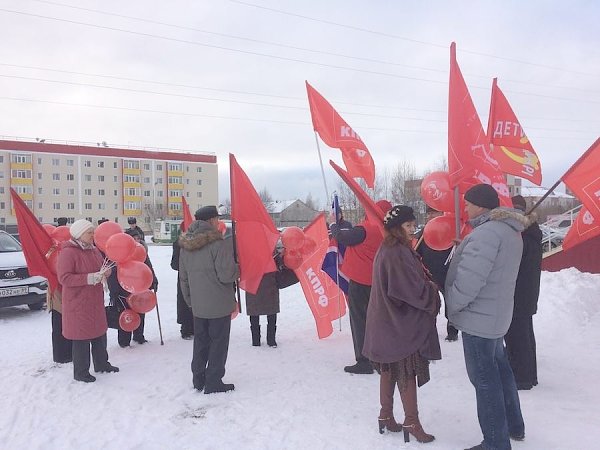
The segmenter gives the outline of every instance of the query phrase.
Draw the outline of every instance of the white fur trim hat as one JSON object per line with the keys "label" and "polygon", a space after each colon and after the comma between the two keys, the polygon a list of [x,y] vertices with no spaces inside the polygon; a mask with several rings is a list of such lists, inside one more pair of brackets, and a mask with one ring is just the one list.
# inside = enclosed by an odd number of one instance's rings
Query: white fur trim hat
{"label": "white fur trim hat", "polygon": [[79,239],[83,233],[84,233],[89,229],[93,229],[94,227],[92,223],[84,219],[79,219],[72,224],[70,228],[70,232],[71,236],[75,239]]}

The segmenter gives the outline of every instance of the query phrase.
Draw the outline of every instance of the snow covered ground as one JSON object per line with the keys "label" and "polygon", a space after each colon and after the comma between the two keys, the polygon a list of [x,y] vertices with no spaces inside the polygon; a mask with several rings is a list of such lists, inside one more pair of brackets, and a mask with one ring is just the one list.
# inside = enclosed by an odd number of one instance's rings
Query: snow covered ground
{"label": "snow covered ground", "polygon": [[[192,389],[190,367],[192,342],[180,339],[175,307],[176,273],[170,269],[171,247],[150,246],[150,255],[159,278],[159,303],[164,339],[161,347],[155,310],[146,316],[146,336],[150,343],[125,349],[118,347],[115,329],[108,332],[110,362],[122,370],[117,374],[99,374],[96,383],[86,384],[73,381],[71,364],[58,365],[51,361],[50,316],[44,311],[34,312],[22,307],[0,309],[0,449],[228,449],[371,449],[422,448],[424,444],[403,442],[401,433],[378,435],[377,422],[378,409],[378,375],[350,375],[343,372],[343,366],[354,362],[348,317],[330,338],[318,341],[313,320],[298,284],[282,291],[281,312],[278,319],[278,349],[251,346],[248,318],[244,315],[233,320],[226,380],[237,385],[233,393],[205,395]],[[600,390],[596,387],[600,366],[600,275],[582,274],[571,268],[557,273],[543,273],[539,312],[534,318],[538,346],[539,386],[519,394],[526,424],[526,441],[513,443],[513,449],[600,449]],[[463,449],[481,441],[476,414],[474,391],[466,376],[461,343],[445,343],[445,319],[440,315],[438,326],[444,358],[431,367],[432,381],[419,390],[420,415],[425,429],[437,437],[426,449]],[[396,419],[403,417],[400,401],[396,396]]]}

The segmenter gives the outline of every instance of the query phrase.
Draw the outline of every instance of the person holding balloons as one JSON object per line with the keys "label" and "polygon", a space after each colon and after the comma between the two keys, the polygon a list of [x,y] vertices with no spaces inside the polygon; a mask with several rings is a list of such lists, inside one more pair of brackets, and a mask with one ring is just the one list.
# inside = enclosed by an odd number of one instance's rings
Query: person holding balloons
{"label": "person holding balloons", "polygon": [[[129,308],[125,300],[130,296],[130,292],[124,289],[119,282],[118,277],[118,271],[114,270],[108,278],[108,285],[112,304],[121,305],[123,310]],[[118,343],[122,348],[129,347],[132,339],[140,345],[148,342],[144,336],[145,314],[139,312],[140,320],[140,324],[133,332],[124,330],[120,328],[118,330]],[[152,272],[153,281],[150,290],[156,292],[158,287],[158,281],[147,252],[147,248],[143,237],[143,233],[135,228],[129,228],[124,231],[128,235],[132,236],[134,240],[144,246],[146,250],[146,257],[144,263],[149,267]]]}
{"label": "person holding balloons", "polygon": [[110,269],[102,270],[104,258],[94,244],[94,225],[83,218],[74,222],[70,228],[71,240],[64,242],[57,261],[57,275],[62,288],[63,335],[72,341],[72,355],[75,380],[89,383],[97,380],[89,373],[90,363],[90,345],[95,372],[119,372],[118,367],[112,366],[108,360],[106,331],[108,327],[104,305],[104,295],[102,283],[110,273]]}
{"label": "person holding balloons", "polygon": [[228,352],[231,322],[231,315],[237,307],[234,285],[239,276],[239,268],[234,259],[232,239],[224,237],[218,229],[218,212],[216,206],[205,206],[195,212],[196,219],[179,239],[181,251],[179,261],[179,273],[182,291],[186,303],[191,307],[194,318],[194,337],[192,367],[194,388],[207,394],[234,390],[234,384],[225,383],[221,380],[225,374],[225,366]]}

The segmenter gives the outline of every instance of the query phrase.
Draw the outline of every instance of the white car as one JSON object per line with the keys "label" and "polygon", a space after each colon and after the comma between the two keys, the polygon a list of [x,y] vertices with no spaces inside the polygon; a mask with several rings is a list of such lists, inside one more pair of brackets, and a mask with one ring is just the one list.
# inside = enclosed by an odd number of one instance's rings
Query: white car
{"label": "white car", "polygon": [[31,310],[40,310],[44,306],[48,285],[47,280],[39,276],[30,276],[27,267],[26,261],[20,243],[13,237],[4,231],[0,231],[0,307],[14,306],[27,304]]}

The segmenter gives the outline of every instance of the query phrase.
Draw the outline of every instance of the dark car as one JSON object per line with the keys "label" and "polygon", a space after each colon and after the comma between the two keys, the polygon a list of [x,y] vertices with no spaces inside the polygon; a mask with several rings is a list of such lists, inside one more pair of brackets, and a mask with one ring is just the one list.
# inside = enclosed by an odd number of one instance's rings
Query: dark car
{"label": "dark car", "polygon": [[20,243],[12,236],[4,231],[0,231],[0,307],[4,307],[22,305],[26,305],[33,310],[41,310],[45,303],[48,284],[45,278],[38,276],[30,276]]}

